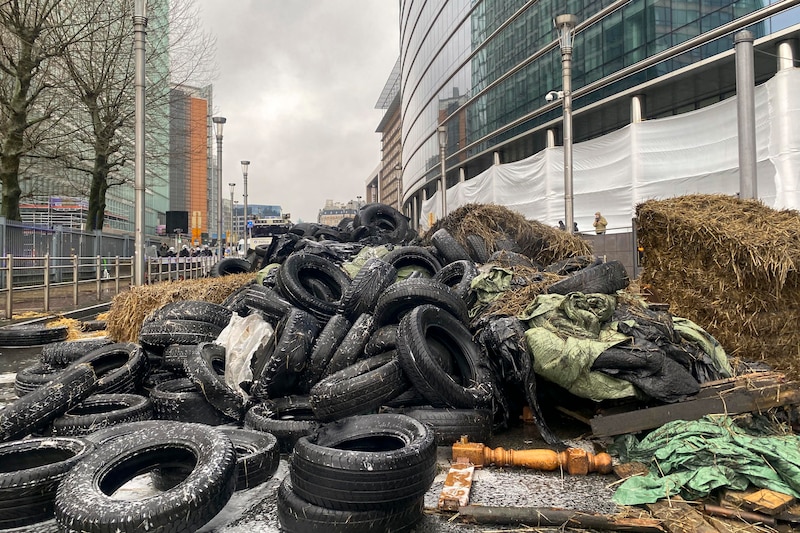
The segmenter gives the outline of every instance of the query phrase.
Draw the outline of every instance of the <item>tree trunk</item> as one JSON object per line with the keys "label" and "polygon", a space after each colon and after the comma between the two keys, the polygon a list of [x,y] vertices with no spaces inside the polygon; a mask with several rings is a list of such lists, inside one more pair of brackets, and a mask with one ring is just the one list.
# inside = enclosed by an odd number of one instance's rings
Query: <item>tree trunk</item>
{"label": "tree trunk", "polygon": [[104,215],[106,204],[106,193],[108,189],[108,158],[104,149],[98,145],[106,144],[99,140],[95,147],[96,151],[92,173],[92,178],[89,196],[88,212],[85,227],[86,231],[98,230],[102,230],[104,225]]}

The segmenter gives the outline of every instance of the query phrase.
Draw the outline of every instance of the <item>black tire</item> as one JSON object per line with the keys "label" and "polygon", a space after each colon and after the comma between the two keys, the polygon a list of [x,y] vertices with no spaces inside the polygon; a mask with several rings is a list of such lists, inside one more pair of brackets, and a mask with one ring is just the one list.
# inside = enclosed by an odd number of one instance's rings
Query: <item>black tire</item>
{"label": "black tire", "polygon": [[97,349],[78,359],[75,363],[88,363],[94,371],[97,377],[97,392],[110,393],[134,392],[139,389],[148,368],[148,361],[141,347],[133,343],[115,343]]}
{"label": "black tire", "polygon": [[246,408],[244,396],[229,386],[225,381],[225,358],[226,350],[224,346],[211,343],[201,343],[187,356],[186,371],[190,379],[204,395],[208,402],[220,411],[224,415],[237,421],[241,419]]}
{"label": "black tire", "polygon": [[306,367],[299,377],[298,387],[301,392],[306,393],[321,379],[333,355],[353,325],[342,314],[335,314],[327,323],[318,336],[307,362]]}
{"label": "black tire", "polygon": [[295,445],[290,473],[295,492],[300,498],[319,506],[346,511],[362,511],[374,509],[396,509],[404,507],[424,496],[433,481],[436,471],[436,448],[433,432],[428,430],[425,425],[405,415],[393,414],[372,414],[349,417],[325,425],[312,435],[300,438]]}
{"label": "black tire", "polygon": [[36,390],[13,402],[0,410],[0,443],[21,438],[40,428],[47,426],[56,418],[87,397],[97,388],[97,378],[95,372],[89,364],[81,363],[75,363],[63,371],[50,382]]}
{"label": "black tire", "polygon": [[410,386],[394,353],[390,352],[360,361],[329,376],[318,383],[310,390],[309,401],[316,418],[322,421],[328,421],[343,418],[348,416],[373,412],[386,402],[404,392]]}
{"label": "black tire", "polygon": [[291,303],[282,297],[275,291],[262,285],[252,285],[245,293],[244,300],[245,304],[251,308],[260,311],[267,321],[274,325],[288,313],[293,307]]}
{"label": "black tire", "polygon": [[446,311],[433,305],[425,305],[416,308],[404,317],[398,329],[398,350],[399,360],[407,376],[416,389],[435,406],[447,406],[461,408],[477,408],[489,406],[492,396],[491,376],[482,359],[480,348],[472,339],[471,333],[463,323]]}
{"label": "black tire", "polygon": [[[322,322],[326,321],[335,314],[344,293],[351,281],[345,272],[334,263],[320,256],[301,252],[290,255],[283,263],[278,270],[276,280],[279,291],[292,303],[301,308],[310,312]],[[321,298],[313,293],[307,280],[312,279],[321,283],[330,290],[329,297]]]}
{"label": "black tire", "polygon": [[227,296],[221,303],[222,306],[241,316],[249,315],[250,309],[245,302],[246,292],[256,283],[252,282],[244,285],[236,289]]}
{"label": "black tire", "polygon": [[354,320],[362,314],[373,310],[381,293],[396,280],[397,271],[393,266],[378,258],[370,258],[363,265],[345,291],[338,310],[350,320]]}
{"label": "black tire", "polygon": [[153,405],[154,417],[159,420],[168,420],[184,422],[200,423],[213,426],[229,423],[232,419],[225,416],[205,399],[202,393],[190,379],[183,378],[166,381],[158,384],[152,390],[150,396]]}
{"label": "black tire", "polygon": [[624,266],[618,261],[611,261],[594,266],[578,270],[566,278],[554,283],[548,287],[548,293],[565,295],[571,292],[613,294],[618,290],[626,288],[630,281]]}
{"label": "black tire", "polygon": [[[125,532],[152,532],[195,531],[214,517],[228,502],[234,491],[236,459],[235,450],[229,438],[217,431],[200,425],[162,422],[162,426],[139,430],[111,440],[88,455],[68,473],[59,486],[55,502],[56,521],[65,529],[88,532],[107,533],[112,531]],[[193,470],[178,487],[142,500],[128,501],[113,498],[113,493],[132,478],[164,464],[187,466]]]}
{"label": "black tire", "polygon": [[250,272],[251,266],[249,262],[240,258],[228,257],[230,258],[223,258],[212,266],[209,273],[210,277],[219,277],[227,275],[245,273]]}
{"label": "black tire", "polygon": [[22,440],[0,444],[0,464],[4,465],[0,471],[0,529],[4,530],[34,524],[52,519],[54,511],[54,501],[58,484],[73,466],[94,449],[95,445],[81,438],[59,437],[47,437]]}
{"label": "black tire", "polygon": [[177,373],[183,376],[186,376],[186,361],[191,352],[196,348],[196,345],[183,345],[175,344],[165,347],[162,353],[161,368],[170,370],[172,372]]}
{"label": "black tire", "polygon": [[471,287],[471,281],[477,276],[479,272],[475,264],[472,260],[457,260],[446,265],[432,278],[448,286],[460,297],[465,300],[468,298],[468,294]]}
{"label": "black tire", "polygon": [[46,344],[65,340],[68,334],[68,330],[67,326],[48,327],[43,325],[10,325],[0,327],[0,347],[27,346],[33,346]]}
{"label": "black tire", "polygon": [[436,249],[440,257],[444,259],[444,263],[447,264],[457,261],[466,260],[473,261],[465,248],[444,228],[439,228],[431,237],[431,243]]}
{"label": "black tire", "polygon": [[567,275],[587,267],[599,264],[600,259],[593,256],[575,256],[559,261],[547,265],[543,270],[546,272],[555,273],[561,275]]}
{"label": "black tire", "polygon": [[61,368],[54,368],[48,365],[41,363],[37,363],[19,370],[15,374],[14,388],[17,397],[22,397],[32,392],[48,383],[61,372]]}
{"label": "black tire", "polygon": [[82,436],[103,428],[118,424],[153,419],[153,407],[149,398],[133,394],[93,394],[79,404],[71,408],[63,415],[55,419],[52,424],[53,434],[59,436]]}
{"label": "black tire", "polygon": [[230,321],[232,314],[231,310],[222,305],[204,301],[183,300],[168,303],[152,312],[145,320],[144,323],[155,322],[160,322],[172,319],[205,322],[216,325],[220,328],[226,327]]}
{"label": "black tire", "polygon": [[372,334],[364,347],[364,357],[371,357],[389,351],[396,349],[397,341],[397,324],[389,324],[379,328]]}
{"label": "black tire", "polygon": [[314,415],[307,397],[295,396],[291,396],[283,398],[279,398],[255,405],[248,410],[244,418],[244,428],[273,434],[277,438],[281,453],[291,453],[295,444],[299,438],[311,434],[320,426]]}
{"label": "black tire", "polygon": [[230,438],[234,445],[237,457],[237,472],[235,490],[237,491],[252,488],[264,482],[273,476],[279,466],[280,454],[276,436],[269,433],[246,429],[228,428],[219,428],[222,432]]}
{"label": "black tire", "polygon": [[423,278],[398,281],[386,289],[379,299],[375,309],[374,317],[377,328],[389,324],[398,324],[404,315],[417,306],[431,304],[445,309],[465,324],[467,320],[467,308],[465,302],[448,286],[435,280]]}
{"label": "black tire", "polygon": [[264,351],[253,360],[252,369],[254,382],[250,394],[260,400],[285,396],[295,392],[301,374],[305,368],[319,330],[318,322],[312,315],[299,309],[293,309],[279,322]]}
{"label": "black tire", "polygon": [[538,269],[539,265],[535,264],[530,258],[520,253],[507,250],[498,250],[491,255],[488,262],[497,264],[502,267],[515,267],[515,266]]}
{"label": "black tire", "polygon": [[223,328],[208,322],[191,320],[171,319],[143,323],[139,336],[140,343],[150,347],[165,347],[173,344],[194,345],[204,342],[210,342],[216,340]]}
{"label": "black tire", "polygon": [[390,243],[399,243],[403,241],[407,234],[409,226],[408,219],[401,213],[389,205],[377,203],[363,205],[356,214],[353,223],[354,228],[365,227],[370,227],[375,233],[384,236]]}
{"label": "black tire", "polygon": [[425,248],[420,246],[398,246],[383,256],[381,260],[392,265],[401,275],[401,271],[410,269],[417,271],[422,272],[424,277],[431,278],[441,269],[441,265],[437,258]]}
{"label": "black tire", "polygon": [[322,531],[329,531],[339,533],[398,533],[410,531],[423,517],[422,499],[412,502],[407,506],[389,510],[354,511],[337,511],[309,503],[295,494],[288,475],[279,486],[277,498],[277,512],[281,530],[290,533],[318,533]]}
{"label": "black tire", "polygon": [[409,408],[400,410],[401,413],[412,417],[433,429],[437,446],[451,446],[460,440],[461,436],[467,436],[469,441],[483,443],[488,442],[492,435],[493,413],[487,409],[448,409],[426,408]]}
{"label": "black tire", "polygon": [[45,345],[42,349],[40,360],[46,365],[54,367],[63,368],[90,352],[96,349],[114,343],[109,337],[89,337],[80,339],[57,342]]}
{"label": "black tire", "polygon": [[482,237],[474,234],[466,235],[465,241],[466,239],[467,248],[471,259],[475,262],[481,264],[488,262],[490,254],[487,249],[486,243]]}
{"label": "black tire", "polygon": [[363,356],[364,348],[371,335],[375,331],[373,315],[365,313],[357,318],[331,358],[323,374],[323,377],[331,375],[350,366]]}

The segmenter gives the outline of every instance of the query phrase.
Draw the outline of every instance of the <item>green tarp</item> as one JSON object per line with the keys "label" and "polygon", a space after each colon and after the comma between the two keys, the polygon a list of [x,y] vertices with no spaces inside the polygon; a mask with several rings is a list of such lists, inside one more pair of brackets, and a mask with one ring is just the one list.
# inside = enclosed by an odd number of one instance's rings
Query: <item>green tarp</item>
{"label": "green tarp", "polygon": [[647,464],[650,469],[649,475],[629,477],[616,490],[613,499],[617,504],[630,505],[649,503],[678,494],[690,501],[707,495],[714,489],[725,486],[737,490],[744,490],[750,484],[800,498],[800,437],[793,435],[760,435],[752,434],[739,427],[728,416],[710,415],[696,421],[676,421],[668,423],[652,432],[639,442],[630,434],[618,439],[609,451],[618,455],[623,462],[638,461]]}

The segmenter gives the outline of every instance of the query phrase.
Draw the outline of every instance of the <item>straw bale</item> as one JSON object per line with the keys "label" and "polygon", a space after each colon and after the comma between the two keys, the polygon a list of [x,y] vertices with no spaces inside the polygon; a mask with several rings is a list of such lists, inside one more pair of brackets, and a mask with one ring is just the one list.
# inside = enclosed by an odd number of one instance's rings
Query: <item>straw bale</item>
{"label": "straw bale", "polygon": [[483,238],[490,253],[497,251],[496,241],[512,238],[519,246],[523,254],[544,266],[573,256],[588,255],[592,253],[590,245],[581,238],[534,220],[528,220],[522,215],[503,206],[492,204],[467,204],[455,210],[442,220],[437,221],[423,236],[423,241],[430,242],[430,236],[440,228],[445,228],[462,246],[466,246],[466,237],[471,234],[479,235]]}
{"label": "straw bale", "polygon": [[106,319],[108,336],[118,342],[137,342],[142,322],[150,313],[166,304],[174,301],[189,300],[207,301],[213,303],[220,303],[235,290],[255,279],[255,273],[239,274],[191,280],[169,281],[132,288],[119,294],[113,299]]}
{"label": "straw bale", "polygon": [[715,336],[730,355],[746,360],[762,360],[793,378],[798,378],[800,333],[794,325],[800,321],[800,213],[794,210],[775,210],[756,200],[743,200],[723,195],[690,195],[662,200],[649,200],[637,206],[639,244],[644,248],[644,267],[640,280],[658,300],[670,303],[673,314],[691,319]]}

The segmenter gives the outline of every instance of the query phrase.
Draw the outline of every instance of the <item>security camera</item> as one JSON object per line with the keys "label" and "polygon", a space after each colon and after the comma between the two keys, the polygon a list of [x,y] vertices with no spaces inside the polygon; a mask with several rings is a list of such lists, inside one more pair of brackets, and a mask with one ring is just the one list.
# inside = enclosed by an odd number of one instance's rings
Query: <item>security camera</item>
{"label": "security camera", "polygon": [[557,99],[559,99],[563,98],[563,91],[549,91],[545,96],[545,98],[547,102],[551,102]]}

